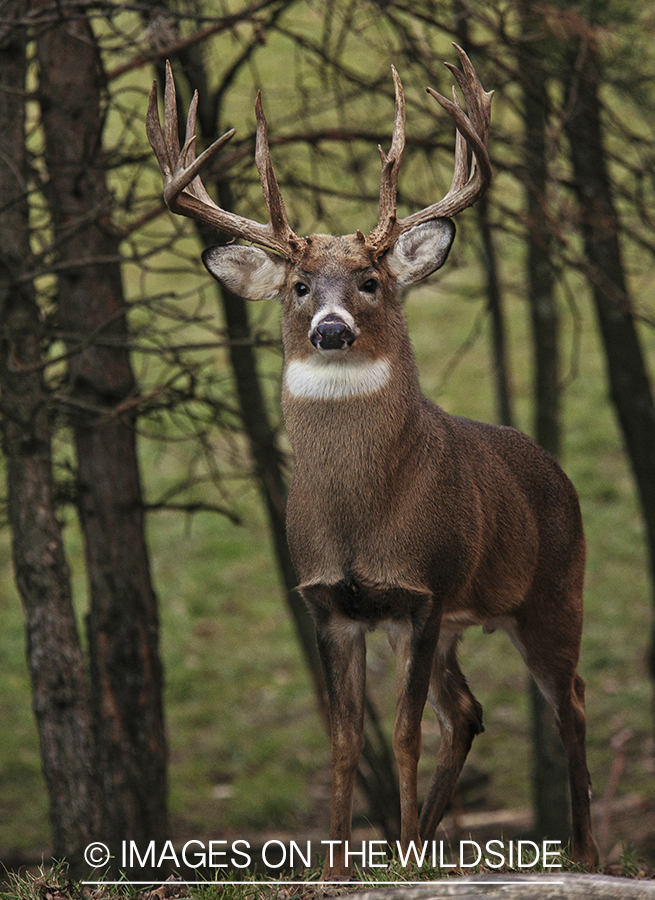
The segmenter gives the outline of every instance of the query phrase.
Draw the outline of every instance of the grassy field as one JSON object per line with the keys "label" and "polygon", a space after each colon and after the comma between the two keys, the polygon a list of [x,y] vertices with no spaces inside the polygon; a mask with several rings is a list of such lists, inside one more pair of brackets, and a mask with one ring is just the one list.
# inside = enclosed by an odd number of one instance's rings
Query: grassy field
{"label": "grassy field", "polygon": [[[329,751],[279,588],[263,515],[252,483],[235,484],[233,492],[243,523],[239,528],[220,516],[204,514],[189,519],[166,513],[153,514],[148,525],[155,581],[161,603],[163,656],[166,669],[166,708],[170,747],[171,838],[286,833],[296,835],[327,830],[326,801],[329,784]],[[577,370],[566,388],[564,465],[579,490],[588,538],[586,621],[581,668],[587,684],[589,762],[597,798],[604,796],[614,755],[611,739],[629,729],[626,760],[618,794],[650,794],[653,777],[651,695],[645,672],[645,654],[652,613],[645,573],[642,525],[613,417],[606,401],[603,370],[592,319],[581,300],[582,332]],[[25,667],[21,610],[12,582],[7,532],[0,543],[4,576],[0,585],[0,659],[3,689],[0,698],[0,858],[40,852],[48,847],[47,810]],[[409,297],[407,311],[425,392],[451,412],[491,421],[494,417],[486,324],[472,342],[480,305],[467,300],[461,272],[456,271]],[[504,635],[483,636],[470,629],[461,647],[462,667],[485,710],[486,732],[475,741],[468,764],[490,777],[478,804],[486,810],[529,806],[529,726],[523,665]],[[530,380],[526,309],[515,297],[508,308],[515,396],[521,427],[530,429]],[[392,656],[381,635],[373,635],[369,655],[369,680],[388,729],[393,706]],[[175,449],[144,447],[143,470],[150,494],[175,464]],[[67,529],[78,604],[83,615],[85,588],[79,541],[72,518]],[[433,715],[425,713],[422,787],[430,776],[439,731]],[[643,334],[652,359],[655,353],[653,334]]]}

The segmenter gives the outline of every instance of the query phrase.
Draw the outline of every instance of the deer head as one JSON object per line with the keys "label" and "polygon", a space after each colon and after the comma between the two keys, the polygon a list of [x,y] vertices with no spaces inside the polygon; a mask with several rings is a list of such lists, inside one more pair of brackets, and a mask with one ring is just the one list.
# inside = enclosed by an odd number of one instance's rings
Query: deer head
{"label": "deer head", "polygon": [[[205,252],[203,259],[209,271],[230,290],[246,299],[284,299],[289,307],[313,309],[308,337],[313,347],[329,350],[352,346],[359,336],[352,314],[342,315],[348,297],[355,306],[368,303],[390,283],[402,287],[426,276],[443,265],[455,234],[450,218],[472,204],[485,193],[492,176],[487,150],[492,92],[485,92],[465,52],[455,44],[462,66],[462,71],[447,63],[466,99],[468,115],[462,110],[454,88],[452,102],[428,87],[429,93],[447,110],[457,126],[454,173],[450,189],[443,199],[400,220],[395,213],[399,171],[405,147],[405,103],[400,77],[392,68],[395,91],[395,120],[390,152],[380,151],[382,166],[379,221],[367,237],[360,233],[340,239],[323,236],[300,237],[291,229],[270,156],[266,122],[259,93],[256,102],[257,133],[255,158],[269,215],[266,226],[223,210],[210,199],[198,173],[235,132],[229,131],[196,158],[195,154],[197,93],[190,104],[184,145],[180,149],[174,80],[167,64],[164,132],[159,121],[155,84],[151,93],[147,117],[147,133],[163,174],[165,201],[171,210],[215,227],[220,232],[250,241],[254,246],[215,247]],[[334,290],[317,298],[316,274],[320,269],[324,283],[326,270],[337,271],[343,292],[341,301],[336,301]],[[315,319],[321,307],[326,308],[326,321]],[[471,169],[467,164],[467,144],[473,153]],[[310,306],[309,295],[313,293],[314,305]]]}

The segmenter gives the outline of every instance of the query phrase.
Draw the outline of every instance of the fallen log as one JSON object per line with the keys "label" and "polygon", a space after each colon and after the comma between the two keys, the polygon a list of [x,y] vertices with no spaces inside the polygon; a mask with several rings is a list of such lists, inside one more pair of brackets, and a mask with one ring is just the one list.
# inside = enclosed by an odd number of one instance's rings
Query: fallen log
{"label": "fallen log", "polygon": [[655,880],[569,873],[554,875],[544,873],[519,875],[478,875],[465,878],[450,878],[424,884],[388,885],[375,890],[355,894],[357,900],[440,900],[451,897],[460,900],[479,900],[486,897],[496,900],[568,900],[649,900],[655,900]]}

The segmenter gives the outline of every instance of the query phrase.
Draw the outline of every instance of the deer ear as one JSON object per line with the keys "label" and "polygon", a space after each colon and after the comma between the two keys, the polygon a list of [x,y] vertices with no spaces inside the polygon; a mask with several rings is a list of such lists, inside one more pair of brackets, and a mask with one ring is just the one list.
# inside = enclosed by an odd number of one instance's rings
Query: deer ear
{"label": "deer ear", "polygon": [[210,247],[202,253],[202,261],[211,274],[232,293],[249,300],[265,300],[278,298],[282,293],[286,279],[287,265],[284,260],[258,247],[229,245]]}
{"label": "deer ear", "polygon": [[420,280],[440,268],[446,260],[455,236],[455,226],[451,219],[438,218],[415,226],[400,236],[387,255],[387,260],[393,274],[397,277],[399,284],[403,286]]}

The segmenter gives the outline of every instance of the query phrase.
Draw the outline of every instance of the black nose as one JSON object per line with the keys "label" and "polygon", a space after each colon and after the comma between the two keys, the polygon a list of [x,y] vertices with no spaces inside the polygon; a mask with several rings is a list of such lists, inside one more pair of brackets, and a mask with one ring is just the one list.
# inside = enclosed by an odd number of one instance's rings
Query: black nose
{"label": "black nose", "polygon": [[341,349],[351,346],[355,339],[355,335],[348,325],[335,316],[328,316],[315,327],[310,336],[310,340],[315,347],[325,350]]}

